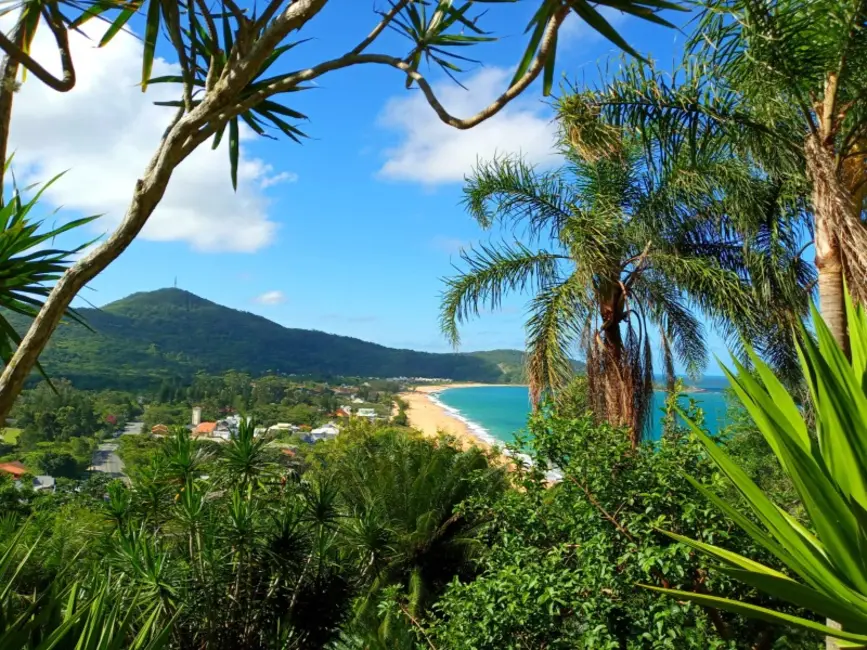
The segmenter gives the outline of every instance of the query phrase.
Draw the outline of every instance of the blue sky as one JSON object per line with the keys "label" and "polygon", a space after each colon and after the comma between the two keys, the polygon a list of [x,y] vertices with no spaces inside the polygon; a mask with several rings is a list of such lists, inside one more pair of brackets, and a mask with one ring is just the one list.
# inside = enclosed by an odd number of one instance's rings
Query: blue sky
{"label": "blue sky", "polygon": [[[441,277],[451,274],[458,248],[488,238],[461,209],[462,179],[477,156],[520,150],[544,167],[557,163],[551,155],[551,112],[537,84],[489,125],[464,133],[443,128],[416,90],[407,91],[399,74],[391,69],[355,68],[323,77],[316,89],[293,95],[286,103],[310,116],[302,128],[311,137],[300,146],[286,140],[244,139],[240,192],[232,196],[226,152],[201,152],[201,159],[186,161],[171,184],[165,207],[143,235],[83,293],[90,302],[99,306],[135,292],[176,285],[215,302],[256,313],[282,324],[354,336],[390,346],[432,351],[449,350],[437,326]],[[63,217],[104,212],[99,229],[106,232],[120,218],[131,183],[147,159],[169,114],[149,104],[175,89],[153,88],[143,95],[134,87],[139,43],[126,34],[118,43],[99,51],[83,39],[72,44],[80,75],[79,86],[67,96],[57,96],[29,81],[17,99],[12,136],[18,174],[29,181],[43,180],[58,171],[71,170],[46,196]],[[537,3],[524,1],[511,5],[490,4],[484,27],[502,37],[498,43],[477,46],[472,54],[485,62],[461,76],[470,92],[461,90],[434,70],[427,71],[449,109],[464,117],[503,89],[526,41],[523,30]],[[333,0],[302,35],[314,39],[294,49],[281,65],[287,70],[304,67],[349,50],[374,25],[373,3]],[[599,66],[616,65],[620,52],[575,20],[563,28],[558,57],[558,77],[581,83],[596,83]],[[510,300],[501,313],[487,315],[463,328],[463,350],[523,347],[523,297]],[[617,16],[617,27],[636,48],[653,56],[663,66],[679,57],[682,34]],[[397,35],[389,34],[372,50],[400,54],[407,49]],[[34,51],[54,60],[43,35]],[[711,336],[712,352],[725,352],[718,338]],[[156,70],[170,70],[172,61],[163,61]]]}

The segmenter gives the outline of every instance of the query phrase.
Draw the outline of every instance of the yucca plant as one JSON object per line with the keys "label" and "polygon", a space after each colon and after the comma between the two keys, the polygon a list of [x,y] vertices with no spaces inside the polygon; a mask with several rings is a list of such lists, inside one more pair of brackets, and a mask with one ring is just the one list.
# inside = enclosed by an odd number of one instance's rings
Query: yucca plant
{"label": "yucca plant", "polygon": [[[42,220],[34,219],[32,213],[37,210],[42,194],[61,177],[59,175],[42,185],[32,198],[25,200],[16,186],[9,201],[0,207],[0,308],[31,318],[37,315],[51,289],[51,284],[57,280],[74,261],[75,255],[93,242],[88,241],[72,249],[55,248],[53,242],[57,236],[85,225],[98,217],[94,216],[72,220],[57,227],[45,228]],[[0,310],[0,360],[6,364],[22,339],[4,313]],[[67,314],[71,319],[81,322],[72,309],[68,309]]]}
{"label": "yucca plant", "polygon": [[818,312],[813,310],[815,339],[804,332],[799,347],[800,362],[809,388],[815,419],[815,431],[811,431],[799,406],[766,364],[753,353],[754,374],[736,362],[737,375],[725,370],[733,388],[799,493],[808,520],[805,526],[773,503],[725,453],[718,443],[691,423],[692,429],[714,462],[739,490],[754,517],[750,518],[693,479],[694,486],[755,540],[777,558],[794,578],[750,559],[703,542],[668,533],[671,537],[723,563],[719,570],[770,595],[805,608],[840,623],[843,629],[834,629],[815,621],[716,596],[650,587],[667,594],[715,608],[815,631],[838,639],[843,647],[867,646],[867,475],[867,314],[847,296],[846,306],[851,338],[851,360],[847,358]]}
{"label": "yucca plant", "polygon": [[177,614],[163,626],[158,617],[160,610],[156,605],[146,603],[138,593],[126,598],[116,592],[107,581],[88,588],[78,582],[65,582],[62,575],[56,576],[51,586],[45,592],[20,596],[15,591],[16,582],[40,542],[39,538],[27,547],[22,540],[27,527],[25,523],[0,558],[0,647],[4,650],[118,650],[125,648],[132,650],[159,650],[167,645]]}

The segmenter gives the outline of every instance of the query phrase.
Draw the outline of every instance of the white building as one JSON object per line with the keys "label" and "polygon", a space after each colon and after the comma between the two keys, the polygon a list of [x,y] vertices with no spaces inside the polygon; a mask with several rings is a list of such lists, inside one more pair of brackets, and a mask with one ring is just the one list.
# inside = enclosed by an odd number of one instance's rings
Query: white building
{"label": "white building", "polygon": [[336,438],[339,433],[339,428],[335,423],[331,422],[323,426],[312,430],[305,437],[305,441],[314,443],[322,440],[326,440]]}
{"label": "white building", "polygon": [[54,492],[56,489],[56,482],[54,477],[46,475],[40,475],[34,477],[32,484],[34,491],[47,491]]}
{"label": "white building", "polygon": [[282,432],[286,431],[294,433],[299,431],[300,427],[293,425],[289,423],[276,423],[276,424],[268,428],[268,432]]}
{"label": "white building", "polygon": [[357,410],[356,415],[357,417],[366,418],[372,420],[377,419],[377,414],[374,408],[361,408]]}

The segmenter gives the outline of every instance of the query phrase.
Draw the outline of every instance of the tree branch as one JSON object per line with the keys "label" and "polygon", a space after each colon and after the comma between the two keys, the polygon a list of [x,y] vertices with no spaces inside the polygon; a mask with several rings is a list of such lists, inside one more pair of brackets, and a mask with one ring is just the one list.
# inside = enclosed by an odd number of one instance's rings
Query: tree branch
{"label": "tree branch", "polygon": [[382,32],[408,3],[411,0],[399,0],[399,2],[395,3],[390,11],[383,15],[383,19],[379,22],[369,35],[354,48],[349,53],[355,55],[362,53]]}
{"label": "tree branch", "polygon": [[178,121],[161,143],[141,178],[137,180],[129,207],[120,225],[105,242],[66,271],[54,287],[0,377],[0,422],[5,419],[39,357],[75,296],[83,287],[122,253],[140,232],[163,196],[173,171],[191,149],[185,149],[183,145],[202,123],[206,109],[201,104]]}
{"label": "tree branch", "polygon": [[[493,116],[531,84],[542,70],[555,45],[557,31],[568,13],[568,7],[562,6],[549,23],[543,35],[538,52],[527,72],[490,105],[472,117],[461,119],[450,115],[438,100],[426,79],[402,60],[392,56],[361,53],[378,36],[393,17],[382,21],[358,46],[341,57],[289,75],[269,85],[243,102],[238,102],[238,93],[255,77],[264,61],[290,32],[300,29],[323,8],[328,0],[294,0],[283,13],[268,26],[247,55],[231,61],[221,72],[198,106],[183,116],[177,116],[141,178],[137,181],[129,207],[120,225],[101,246],[71,267],[55,285],[12,358],[0,376],[0,419],[7,415],[41,353],[78,291],[119,256],[140,232],[163,196],[174,169],[200,144],[212,134],[216,126],[256,105],[273,94],[295,88],[330,71],[360,64],[371,63],[390,66],[401,71],[418,84],[428,102],[443,122],[459,129],[468,129]],[[45,71],[1,34],[0,46],[52,88],[59,85],[46,73],[41,76],[35,70]],[[49,21],[60,49],[67,84],[75,84],[65,29],[58,30],[54,21]]]}
{"label": "tree branch", "polygon": [[[251,95],[248,99],[220,114],[218,119],[228,119],[250,109],[272,95],[289,90],[306,81],[312,80],[332,71],[360,64],[376,64],[389,66],[400,70],[417,83],[428,102],[442,122],[461,130],[469,129],[495,115],[522,92],[538,77],[555,45],[557,31],[568,13],[568,7],[562,7],[555,15],[547,27],[535,58],[525,74],[489,105],[471,117],[462,119],[451,115],[439,101],[430,84],[420,72],[413,70],[409,64],[399,58],[383,54],[355,54],[353,50],[342,56],[307,69],[299,71],[271,84]],[[322,0],[308,0],[313,3]]]}
{"label": "tree branch", "polygon": [[54,36],[59,51],[63,73],[62,79],[56,78],[4,34],[0,30],[0,48],[15,62],[33,73],[38,79],[51,88],[59,92],[67,92],[73,88],[76,81],[75,72],[69,48],[67,31],[59,20],[58,12],[55,5],[51,5],[50,10],[43,9],[43,15]]}
{"label": "tree branch", "polygon": [[[3,206],[3,193],[7,154],[13,103],[16,91],[16,81],[19,65],[13,58],[7,55],[0,66],[0,206]],[[24,25],[20,21],[15,27],[12,33],[12,41],[18,45],[22,42],[24,34]]]}
{"label": "tree branch", "polygon": [[[211,48],[212,52],[210,57],[205,84],[205,91],[210,92],[213,88],[219,75],[216,64],[218,56],[220,52],[218,34],[213,18],[204,0],[195,0],[202,14],[211,43]],[[192,6],[190,9],[191,15],[194,10]],[[197,63],[194,57],[193,64]]]}

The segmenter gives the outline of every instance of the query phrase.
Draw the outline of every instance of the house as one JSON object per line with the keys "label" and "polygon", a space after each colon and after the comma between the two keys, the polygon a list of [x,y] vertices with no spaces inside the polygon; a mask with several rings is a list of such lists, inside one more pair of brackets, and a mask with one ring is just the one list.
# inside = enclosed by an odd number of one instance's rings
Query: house
{"label": "house", "polygon": [[22,463],[15,461],[0,463],[0,471],[12,475],[14,480],[18,480],[25,474],[29,473],[29,471]]}
{"label": "house", "polygon": [[347,409],[343,408],[339,408],[332,414],[334,417],[343,418],[350,417],[350,411]]}
{"label": "house", "polygon": [[289,423],[278,423],[268,428],[267,432],[272,433],[287,432],[294,433],[300,430],[300,427],[293,425]]}
{"label": "house", "polygon": [[357,410],[356,415],[357,417],[366,418],[372,420],[377,419],[377,414],[374,408],[361,408]]}
{"label": "house", "polygon": [[217,422],[202,422],[194,428],[192,433],[193,437],[212,437],[215,431],[217,426]]}
{"label": "house", "polygon": [[56,482],[54,477],[46,475],[35,476],[33,480],[33,487],[34,491],[46,491],[55,492],[56,488]]}
{"label": "house", "polygon": [[168,435],[168,426],[161,424],[157,424],[151,428],[151,435]]}
{"label": "house", "polygon": [[305,443],[306,442],[314,443],[323,440],[334,439],[339,433],[339,427],[334,423],[332,422],[312,430],[304,436]]}
{"label": "house", "polygon": [[360,398],[356,397],[352,397],[351,402],[354,404],[359,404],[364,403],[364,400]]}

